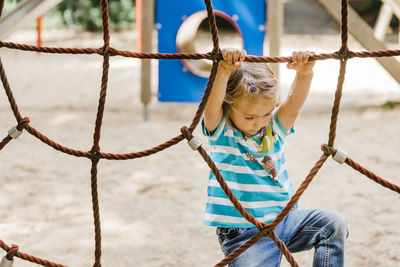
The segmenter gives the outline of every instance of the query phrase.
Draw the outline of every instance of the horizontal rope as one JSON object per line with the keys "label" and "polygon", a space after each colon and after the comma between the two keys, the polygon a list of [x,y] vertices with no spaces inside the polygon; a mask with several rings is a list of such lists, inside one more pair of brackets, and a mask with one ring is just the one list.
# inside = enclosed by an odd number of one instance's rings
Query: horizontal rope
{"label": "horizontal rope", "polygon": [[[151,155],[157,153],[166,149],[178,143],[184,139],[183,135],[179,135],[163,143],[146,150],[135,152],[119,154],[113,153],[96,152],[95,155],[89,151],[83,151],[69,148],[62,145],[50,139],[41,133],[31,126],[26,126],[26,130],[41,141],[46,144],[58,151],[74,156],[79,157],[85,157],[91,159],[95,158],[111,160],[126,160],[139,158]],[[5,144],[9,142],[8,137],[6,137]],[[0,144],[0,151],[1,147],[2,142]]]}
{"label": "horizontal rope", "polygon": [[[66,267],[65,265],[59,264],[46,260],[20,252],[13,252],[14,256],[27,261],[38,264],[43,266],[54,267]],[[11,247],[9,247],[4,241],[0,240],[0,247],[4,249],[7,253],[8,252],[13,248]]]}
{"label": "horizontal rope", "polygon": [[[206,53],[148,53],[142,52],[140,53],[127,50],[120,50],[110,47],[109,52],[109,56],[116,56],[129,57],[143,59],[162,59],[181,60],[186,59],[199,60],[204,59],[213,60],[212,52]],[[103,55],[103,48],[74,48],[52,47],[48,47],[29,45],[12,42],[8,42],[0,41],[0,48],[2,47],[26,51],[61,54],[94,54]],[[375,57],[385,57],[400,56],[400,50],[388,50],[366,51],[359,51],[357,52],[348,50],[347,53],[347,58],[353,58],[360,57],[358,58]],[[291,62],[291,56],[281,57],[251,56],[246,56],[245,61],[250,62],[280,63]],[[324,53],[315,55],[310,58],[313,60],[341,59],[338,51],[331,53]]]}

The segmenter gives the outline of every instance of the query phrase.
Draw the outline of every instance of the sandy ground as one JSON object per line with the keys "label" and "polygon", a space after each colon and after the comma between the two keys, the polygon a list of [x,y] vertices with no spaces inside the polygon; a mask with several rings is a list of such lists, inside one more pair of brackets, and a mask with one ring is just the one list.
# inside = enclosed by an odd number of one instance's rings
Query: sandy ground
{"label": "sandy ground", "polygon": [[[212,266],[223,258],[218,245],[214,229],[202,225],[209,168],[199,155],[182,142],[177,145],[153,156],[129,161],[100,161],[98,171],[100,208],[102,225],[102,266]],[[0,152],[0,238],[9,244],[18,244],[22,252],[70,266],[88,266],[93,264],[94,252],[94,234],[90,190],[90,160],[59,153],[25,132],[17,141],[13,141]],[[32,126],[53,140],[71,148],[87,151],[91,147],[100,83],[102,58],[96,55],[82,56],[41,54],[3,49],[0,55],[22,115],[30,118]],[[400,266],[400,195],[371,181],[346,165],[341,165],[329,159],[300,200],[300,207],[334,209],[346,217],[350,231],[346,252],[346,266]],[[379,106],[386,101],[399,99],[400,86],[372,59],[354,59],[349,62],[337,132],[336,144],[348,152],[351,158],[395,184],[400,185],[399,169],[400,127],[399,108],[385,109]],[[197,108],[195,104],[158,103],[154,97],[150,107],[151,121],[143,122],[139,93],[139,60],[116,57],[111,59],[108,93],[101,140],[102,152],[123,153],[139,151],[150,148],[180,134],[180,126],[189,125]],[[327,142],[330,114],[339,65],[335,59],[317,62],[311,94],[296,124],[296,134],[287,139],[287,156],[290,175],[295,187],[304,179],[321,154],[320,145]],[[292,50],[309,48],[319,52],[334,52],[339,46],[338,33],[326,35],[285,35],[283,42],[282,55],[290,55]],[[81,34],[66,31],[47,33],[44,45],[70,47],[98,47],[102,46],[101,35]],[[4,137],[15,121],[4,93],[0,93],[0,131]],[[112,46],[121,49],[133,49],[135,34],[130,33],[112,33]],[[311,266],[312,251],[293,255],[301,266]],[[281,67],[282,91],[286,93],[293,75]],[[32,33],[23,32],[9,38],[15,41],[32,42]],[[32,266],[32,264],[17,259],[15,266]],[[363,49],[351,39],[352,49]],[[206,143],[205,139],[196,128],[195,132]],[[289,266],[284,259],[281,266]]]}

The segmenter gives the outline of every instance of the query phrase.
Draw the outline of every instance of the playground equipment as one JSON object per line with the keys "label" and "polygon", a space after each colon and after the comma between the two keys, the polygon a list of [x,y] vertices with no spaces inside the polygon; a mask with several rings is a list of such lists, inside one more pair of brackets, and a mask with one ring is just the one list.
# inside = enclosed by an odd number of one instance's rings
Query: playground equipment
{"label": "playground equipment", "polygon": [[[201,25],[207,22],[207,14],[202,0],[195,0],[191,1],[190,5],[182,5],[182,2],[178,0],[170,1],[156,1],[156,27],[158,31],[158,51],[164,53],[197,53],[210,51],[212,47],[212,42],[210,32],[201,33]],[[266,4],[265,0],[256,0],[250,1],[240,0],[218,0],[213,3],[217,19],[222,21],[229,25],[231,30],[228,37],[231,40],[224,40],[222,33],[220,42],[224,47],[228,41],[230,46],[235,46],[239,48],[244,48],[250,54],[262,56],[265,31],[266,13]],[[184,59],[180,61],[159,61],[159,69],[158,100],[164,102],[165,101],[182,102],[200,102],[212,65],[209,61],[205,60],[196,61]],[[202,35],[206,35],[206,41],[199,41]],[[171,77],[177,82],[171,85]],[[235,41],[231,42],[233,37]]]}
{"label": "playground equipment", "polygon": [[[214,82],[221,57],[217,27],[213,10],[210,0],[205,0],[213,42],[213,48],[210,53],[185,55],[173,53],[168,54],[154,53],[136,53],[128,51],[120,51],[110,46],[110,35],[108,17],[108,0],[101,0],[104,38],[103,48],[64,48],[40,47],[0,41],[1,47],[23,50],[49,53],[80,54],[97,54],[103,56],[103,68],[100,94],[93,138],[93,145],[90,151],[81,151],[65,147],[48,138],[31,126],[29,118],[23,117],[15,100],[2,63],[0,62],[0,77],[14,115],[18,124],[10,129],[7,136],[0,143],[0,151],[12,140],[18,138],[24,129],[44,143],[59,151],[73,156],[88,158],[91,162],[91,188],[95,235],[95,259],[94,266],[101,267],[101,230],[97,178],[97,167],[100,160],[127,160],[151,155],[161,151],[186,139],[193,150],[197,150],[207,163],[215,175],[221,187],[232,203],[242,216],[256,227],[260,232],[221,261],[215,266],[224,266],[229,263],[251,246],[263,238],[271,238],[292,266],[299,266],[284,244],[276,235],[274,229],[288,214],[312,181],[327,159],[331,156],[340,163],[345,163],[374,181],[395,192],[400,193],[400,187],[387,181],[367,170],[348,157],[346,153],[334,147],[340,103],[346,70],[347,61],[356,57],[387,57],[400,55],[400,50],[372,51],[350,51],[348,47],[348,4],[346,0],[342,0],[342,19],[341,30],[342,44],[339,50],[329,54],[321,54],[313,56],[310,60],[318,60],[335,59],[340,61],[340,69],[331,119],[328,144],[321,145],[323,153],[286,206],[282,209],[273,222],[266,224],[251,216],[237,199],[224,180],[215,164],[210,158],[197,138],[192,135],[200,121]],[[118,56],[146,59],[168,59],[172,60],[183,59],[208,59],[213,61],[212,71],[201,102],[189,128],[183,126],[179,135],[162,144],[144,151],[124,154],[103,153],[100,149],[100,138],[107,92],[109,64],[110,56]],[[18,246],[9,246],[0,239],[0,245],[7,253],[6,258],[1,264],[5,267],[12,264],[13,257],[17,257],[46,266],[63,266],[18,251]],[[262,62],[283,63],[292,61],[292,57],[263,57],[248,55],[244,61],[251,62]],[[4,2],[0,0],[0,8]]]}
{"label": "playground equipment", "polygon": [[[395,15],[399,20],[400,18],[400,0],[382,0],[382,5],[376,22],[374,28],[374,35],[378,40],[383,41],[390,23],[392,16]],[[398,41],[400,45],[400,30],[399,28]]]}
{"label": "playground equipment", "polygon": [[10,12],[3,17],[0,24],[0,39],[4,39],[8,37],[12,33],[21,28],[29,21],[38,18],[38,24],[40,24],[40,16],[61,2],[63,0],[23,0],[17,5],[15,9]]}
{"label": "playground equipment", "polygon": [[[349,26],[350,32],[366,49],[371,51],[376,50],[387,50],[386,44],[375,37],[373,30],[350,6],[348,10],[349,14]],[[385,58],[375,58],[395,80],[400,84],[400,63],[395,58],[391,57]],[[336,1],[326,0],[317,0],[318,3],[327,10],[327,11],[334,19],[337,23],[341,24],[341,9],[340,2]],[[398,8],[400,6],[400,1],[396,0]],[[395,3],[395,1],[387,1],[387,3]],[[381,34],[382,30],[379,31],[378,35]]]}

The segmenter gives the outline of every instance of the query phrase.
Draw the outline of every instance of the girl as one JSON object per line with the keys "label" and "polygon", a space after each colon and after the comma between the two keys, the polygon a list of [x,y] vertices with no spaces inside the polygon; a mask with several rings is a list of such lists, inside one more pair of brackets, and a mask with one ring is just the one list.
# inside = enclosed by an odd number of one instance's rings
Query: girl
{"label": "girl", "polygon": [[[287,99],[279,105],[279,94],[276,77],[267,64],[243,62],[247,52],[237,49],[222,49],[223,59],[220,63],[214,85],[205,109],[202,124],[203,133],[208,136],[211,156],[231,190],[246,210],[258,220],[267,223],[272,222],[289,201],[294,192],[292,185],[289,181],[284,154],[284,138],[294,132],[293,125],[308,94],[313,74],[314,61],[307,60],[315,53],[308,51],[292,53],[292,62],[287,64],[287,68],[296,70],[296,75]],[[344,266],[344,246],[348,233],[345,220],[336,212],[325,210],[299,210],[296,206],[276,228],[275,232],[292,253],[315,248],[314,266]],[[217,227],[217,235],[223,252],[227,255],[258,233],[258,229],[244,219],[231,203],[219,185],[214,175],[210,172],[207,203],[204,224]],[[233,261],[230,266],[256,267],[261,266],[280,266],[281,252],[270,238],[263,238]]]}

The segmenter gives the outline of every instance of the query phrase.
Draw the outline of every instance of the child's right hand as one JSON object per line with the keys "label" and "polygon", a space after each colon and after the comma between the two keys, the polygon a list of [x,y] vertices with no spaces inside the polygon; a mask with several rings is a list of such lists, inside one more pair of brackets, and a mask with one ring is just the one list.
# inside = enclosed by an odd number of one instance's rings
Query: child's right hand
{"label": "child's right hand", "polygon": [[244,60],[247,54],[245,50],[234,48],[224,48],[222,51],[223,60],[220,62],[219,66],[224,70],[230,73],[231,72],[235,69],[240,68],[242,63]]}

